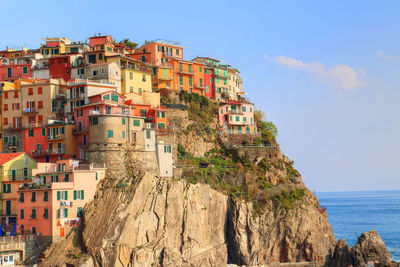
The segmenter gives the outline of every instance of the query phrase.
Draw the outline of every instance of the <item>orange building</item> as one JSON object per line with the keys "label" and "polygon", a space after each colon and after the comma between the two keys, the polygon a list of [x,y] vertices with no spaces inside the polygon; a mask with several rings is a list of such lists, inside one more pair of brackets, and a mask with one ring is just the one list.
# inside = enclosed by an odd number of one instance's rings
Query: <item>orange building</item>
{"label": "orange building", "polygon": [[152,77],[152,89],[155,91],[162,92],[170,90],[174,88],[174,83],[173,85],[174,79],[174,72],[172,66],[163,65],[156,68],[155,67],[155,72],[153,76]]}
{"label": "orange building", "polygon": [[174,77],[172,90],[181,91],[186,91],[190,93],[198,93],[204,95],[204,64],[191,61],[177,60],[171,60],[166,63],[166,65],[171,66],[174,73]]}
{"label": "orange building", "polygon": [[150,42],[147,42],[135,51],[135,53],[128,55],[131,57],[141,61],[150,63],[155,66],[163,64],[173,59],[178,59],[183,60],[183,47],[179,43],[163,40],[158,39]]}
{"label": "orange building", "polygon": [[18,200],[17,208],[19,231],[22,234],[26,234],[35,233],[52,241],[56,240],[65,236],[71,229],[71,228],[80,224],[85,205],[93,199],[96,191],[97,185],[105,176],[105,169],[103,166],[97,167],[86,164],[82,164],[78,161],[69,159],[71,160],[61,160],[54,163],[38,163],[38,168],[32,171],[33,179],[31,183],[21,185],[18,190]]}

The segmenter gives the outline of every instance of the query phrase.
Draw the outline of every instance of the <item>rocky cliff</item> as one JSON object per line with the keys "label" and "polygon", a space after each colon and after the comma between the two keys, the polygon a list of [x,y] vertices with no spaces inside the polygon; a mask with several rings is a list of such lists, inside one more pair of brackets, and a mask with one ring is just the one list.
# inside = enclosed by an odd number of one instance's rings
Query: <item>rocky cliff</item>
{"label": "rocky cliff", "polygon": [[[257,136],[248,141],[248,136],[229,138],[219,135],[214,122],[201,104],[201,108],[191,111],[168,112],[173,133],[159,139],[174,145],[174,160],[178,168],[173,179],[157,177],[157,168],[151,164],[152,160],[149,155],[133,151],[109,158],[109,172],[103,181],[94,200],[85,208],[83,229],[59,244],[55,244],[49,249],[45,263],[50,266],[69,264],[85,266],[224,266],[229,263],[250,266],[284,262],[314,262],[319,266],[343,266],[350,264],[361,266],[369,259],[389,264],[390,258],[377,238],[370,242],[360,241],[357,247],[350,249],[341,240],[337,244],[325,210],[319,206],[318,200],[304,185],[300,175],[293,167],[293,163],[280,152],[278,144],[269,142]],[[245,143],[251,145],[240,148]]]}

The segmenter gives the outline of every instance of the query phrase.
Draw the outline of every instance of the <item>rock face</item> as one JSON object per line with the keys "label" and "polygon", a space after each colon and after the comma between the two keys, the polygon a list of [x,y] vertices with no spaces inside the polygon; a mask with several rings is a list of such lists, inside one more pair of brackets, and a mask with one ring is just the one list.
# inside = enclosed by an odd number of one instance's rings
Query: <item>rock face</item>
{"label": "rock face", "polygon": [[290,210],[278,210],[271,207],[267,208],[264,214],[256,216],[251,202],[236,201],[204,184],[189,184],[183,180],[160,179],[148,172],[140,181],[133,192],[125,193],[110,189],[100,192],[98,198],[89,206],[85,215],[86,220],[83,238],[88,251],[98,265],[107,266],[224,266],[228,263],[251,265],[267,264],[273,262],[283,262],[323,260],[334,243],[334,237],[325,213],[321,213],[313,204],[312,193],[308,196],[312,202]]}
{"label": "rock face", "polygon": [[373,262],[375,266],[399,266],[399,264],[392,261],[392,258],[390,253],[386,248],[384,243],[376,231],[373,230],[368,232],[362,233],[358,240],[357,244],[353,247],[349,248],[345,241],[342,239],[338,241],[335,247],[333,255],[328,259],[327,266],[337,267],[342,266],[347,266],[360,267],[367,266],[368,263]]}

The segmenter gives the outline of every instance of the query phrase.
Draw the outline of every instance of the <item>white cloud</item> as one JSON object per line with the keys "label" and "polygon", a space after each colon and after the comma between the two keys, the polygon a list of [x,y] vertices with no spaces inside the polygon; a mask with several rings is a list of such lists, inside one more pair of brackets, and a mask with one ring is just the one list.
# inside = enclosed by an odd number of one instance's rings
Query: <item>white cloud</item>
{"label": "white cloud", "polygon": [[381,59],[388,61],[393,61],[391,62],[398,61],[399,59],[399,58],[395,56],[385,54],[384,52],[380,51],[378,51],[377,54]]}
{"label": "white cloud", "polygon": [[364,81],[362,79],[363,76],[366,76],[366,72],[362,69],[356,70],[351,67],[347,65],[333,65],[325,69],[325,65],[317,62],[305,63],[299,60],[281,55],[281,56],[275,58],[275,61],[279,64],[285,67],[290,68],[301,70],[308,72],[310,76],[318,82],[329,85],[337,89],[341,89],[354,90],[364,85]]}

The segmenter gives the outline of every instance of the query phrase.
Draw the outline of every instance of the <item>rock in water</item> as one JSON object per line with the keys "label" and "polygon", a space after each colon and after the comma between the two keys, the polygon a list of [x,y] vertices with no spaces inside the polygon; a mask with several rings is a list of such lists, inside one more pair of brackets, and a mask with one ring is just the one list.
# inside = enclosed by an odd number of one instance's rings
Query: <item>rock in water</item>
{"label": "rock in water", "polygon": [[328,259],[327,266],[332,267],[350,266],[357,267],[362,267],[367,266],[368,263],[374,263],[374,267],[390,267],[399,266],[399,264],[393,261],[390,252],[386,248],[385,244],[382,240],[379,235],[376,231],[373,230],[368,232],[363,233],[359,236],[357,244],[353,247],[349,248],[345,241],[341,239],[337,243],[332,257]]}

